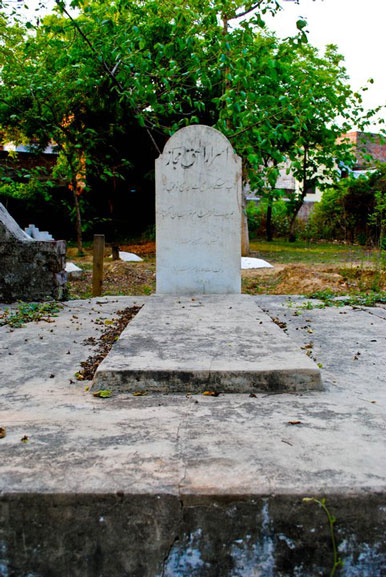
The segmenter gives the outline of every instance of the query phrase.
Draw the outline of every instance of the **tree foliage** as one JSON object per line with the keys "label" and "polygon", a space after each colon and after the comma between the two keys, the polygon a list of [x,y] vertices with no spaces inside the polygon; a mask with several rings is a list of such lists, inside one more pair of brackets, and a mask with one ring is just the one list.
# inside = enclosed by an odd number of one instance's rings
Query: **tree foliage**
{"label": "tree foliage", "polygon": [[386,164],[379,163],[376,170],[355,178],[353,176],[343,179],[338,183],[324,191],[321,202],[315,208],[311,218],[311,227],[321,238],[335,238],[363,244],[375,244],[386,250],[385,236],[386,230]]}
{"label": "tree foliage", "polygon": [[40,150],[54,141],[60,154],[56,177],[66,181],[72,190],[80,245],[81,225],[81,197],[98,182],[105,182],[105,205],[112,207],[115,191],[138,170],[138,158],[147,157],[141,171],[150,175],[154,159],[162,149],[167,137],[181,126],[193,123],[210,124],[225,133],[244,162],[244,176],[252,188],[268,198],[268,207],[277,196],[275,189],[279,166],[286,158],[303,187],[288,205],[295,220],[309,182],[321,185],[336,175],[337,161],[351,164],[349,145],[335,139],[354,122],[367,122],[359,97],[351,92],[341,58],[334,47],[329,47],[324,56],[306,43],[305,21],[298,21],[298,37],[280,41],[264,29],[264,13],[277,11],[282,3],[276,0],[245,2],[238,0],[202,0],[163,2],[152,0],[73,0],[69,3],[56,0],[56,13],[35,22],[7,21],[4,15],[0,24],[0,123],[9,138],[27,138]]}

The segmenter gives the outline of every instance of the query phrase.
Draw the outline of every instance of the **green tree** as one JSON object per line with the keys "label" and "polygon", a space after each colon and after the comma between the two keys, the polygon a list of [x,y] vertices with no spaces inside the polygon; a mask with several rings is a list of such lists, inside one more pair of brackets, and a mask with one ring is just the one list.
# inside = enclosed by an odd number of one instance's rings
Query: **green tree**
{"label": "green tree", "polygon": [[[242,2],[238,0],[220,0],[209,3],[199,0],[187,3],[180,0],[169,3],[152,0],[118,0],[113,3],[102,0],[73,0],[70,4],[80,10],[76,17],[72,16],[65,1],[56,0],[57,14],[42,19],[38,26],[31,22],[8,25],[0,46],[1,83],[0,88],[0,124],[8,130],[17,130],[42,148],[52,140],[58,146],[61,171],[73,190],[79,248],[81,249],[81,209],[77,186],[79,174],[86,173],[86,189],[95,178],[110,183],[123,178],[132,167],[134,158],[125,149],[125,140],[130,133],[151,163],[162,148],[167,136],[183,125],[198,122],[215,126],[230,138],[236,151],[245,161],[244,175],[254,189],[259,188],[273,203],[278,166],[286,156],[290,158],[295,172],[303,175],[303,183],[315,177],[315,167],[322,164],[332,171],[334,152],[327,159],[326,144],[332,145],[332,136],[338,129],[329,126],[335,114],[343,111],[351,98],[338,57],[333,51],[323,59],[310,47],[305,46],[304,21],[298,21],[299,37],[291,41],[280,42],[262,30],[264,13],[279,10],[280,2],[273,0]],[[331,100],[333,80],[338,86],[333,107],[323,92],[323,84],[330,82]],[[298,212],[302,194],[292,202],[293,214]]]}
{"label": "green tree", "polygon": [[337,46],[328,46],[323,57],[314,47],[302,43],[292,55],[293,60],[291,68],[292,81],[289,87],[291,94],[296,95],[298,104],[293,110],[293,131],[295,139],[288,152],[292,172],[300,185],[299,190],[293,194],[288,205],[290,221],[289,241],[295,240],[295,230],[296,218],[309,189],[324,188],[337,180],[340,175],[339,166],[352,167],[356,160],[350,143],[341,138],[342,134],[350,131],[355,124],[363,128],[368,124],[375,111],[364,112],[361,95],[351,90],[343,63],[343,58],[337,51]]}

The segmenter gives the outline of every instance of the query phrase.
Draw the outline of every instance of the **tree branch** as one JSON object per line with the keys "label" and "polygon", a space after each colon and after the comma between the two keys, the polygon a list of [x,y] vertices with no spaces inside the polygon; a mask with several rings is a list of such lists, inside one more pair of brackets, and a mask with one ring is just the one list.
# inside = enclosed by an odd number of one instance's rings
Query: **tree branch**
{"label": "tree branch", "polygon": [[261,0],[258,1],[260,2],[258,2],[248,9],[242,12],[237,14],[237,13],[232,17],[229,18],[229,20],[238,19],[252,12],[261,5]]}
{"label": "tree branch", "polygon": [[[67,10],[64,4],[61,0],[55,0],[55,2],[60,9],[66,14],[85,42],[86,42],[90,49],[97,58],[100,63],[105,71],[111,79],[116,86],[117,86],[121,93],[124,93],[124,88],[122,84],[116,79],[115,73],[120,63],[120,61],[116,64],[113,70],[110,69],[106,62],[98,52],[93,45],[87,36],[76,21]],[[145,129],[150,139],[158,154],[161,154],[161,151],[158,146],[150,130],[146,126]]]}
{"label": "tree branch", "polygon": [[116,78],[114,74],[110,69],[106,62],[101,56],[95,48],[87,36],[76,21],[68,11],[65,6],[61,0],[54,0],[60,9],[65,13],[79,33],[83,39],[87,44],[92,52],[96,55],[98,59],[109,76],[118,87],[123,92],[123,87],[120,83]]}

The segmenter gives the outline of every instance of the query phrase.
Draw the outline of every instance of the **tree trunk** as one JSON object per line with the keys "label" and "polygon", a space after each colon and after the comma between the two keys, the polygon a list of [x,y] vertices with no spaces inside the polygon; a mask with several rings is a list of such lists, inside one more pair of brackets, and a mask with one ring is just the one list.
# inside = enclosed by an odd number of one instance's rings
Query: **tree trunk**
{"label": "tree trunk", "polygon": [[119,245],[112,245],[112,260],[115,261],[120,260],[119,251]]}
{"label": "tree trunk", "polygon": [[266,224],[266,238],[269,243],[273,240],[272,221],[272,197],[269,197],[268,206],[267,205]]}
{"label": "tree trunk", "polygon": [[246,201],[244,193],[242,193],[241,228],[241,256],[248,256],[250,251],[249,242],[249,236],[248,223],[246,211]]}
{"label": "tree trunk", "polygon": [[303,159],[303,173],[302,192],[300,196],[296,202],[293,213],[291,217],[289,231],[289,242],[296,242],[296,219],[299,212],[303,204],[306,195],[307,185],[307,162],[308,148],[305,144],[304,148]]}
{"label": "tree trunk", "polygon": [[296,240],[296,218],[298,213],[300,209],[300,206],[293,214],[290,221],[289,233],[289,237],[288,238],[289,242],[295,242]]}
{"label": "tree trunk", "polygon": [[77,186],[76,179],[73,179],[72,184],[75,212],[75,221],[76,233],[78,252],[78,256],[84,256],[82,237],[81,216],[78,194],[77,196]]}

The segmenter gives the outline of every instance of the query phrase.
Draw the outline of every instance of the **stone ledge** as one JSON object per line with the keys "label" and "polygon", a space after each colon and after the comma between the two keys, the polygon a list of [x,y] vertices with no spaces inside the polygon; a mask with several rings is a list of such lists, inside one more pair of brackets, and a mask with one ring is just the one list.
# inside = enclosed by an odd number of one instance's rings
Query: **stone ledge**
{"label": "stone ledge", "polygon": [[235,393],[268,392],[299,392],[309,390],[321,390],[320,370],[256,304],[256,298],[246,295],[207,295],[192,297],[153,296],[125,330],[97,371],[94,380],[94,389],[111,389],[117,392],[139,391],[154,392],[186,392],[193,393],[207,391]]}

